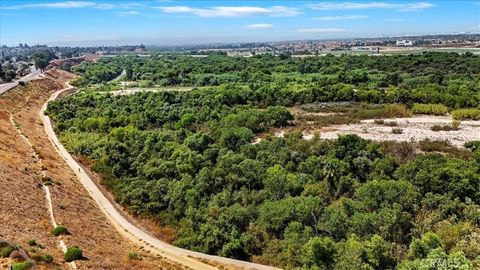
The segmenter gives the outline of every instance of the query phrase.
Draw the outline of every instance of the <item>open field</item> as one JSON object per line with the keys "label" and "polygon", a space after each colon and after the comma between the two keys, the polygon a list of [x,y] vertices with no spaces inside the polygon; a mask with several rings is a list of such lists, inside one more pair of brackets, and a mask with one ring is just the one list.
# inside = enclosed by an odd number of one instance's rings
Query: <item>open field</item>
{"label": "open field", "polygon": [[[294,121],[293,125],[286,128],[273,130],[271,134],[276,137],[283,137],[285,133],[297,130],[302,130],[303,139],[310,140],[317,134],[323,139],[336,139],[339,135],[354,134],[366,139],[377,141],[397,141],[418,142],[426,139],[435,140],[447,140],[457,147],[463,147],[466,142],[480,140],[480,121],[462,121],[458,128],[452,128],[452,130],[440,130],[434,131],[435,127],[451,127],[453,120],[450,116],[415,115],[411,117],[397,118],[356,120],[345,117],[345,119],[341,117],[342,113],[330,112],[306,112],[302,111],[297,108],[290,109],[298,116],[305,117],[314,117],[317,121]],[[348,123],[341,124],[331,124],[320,119],[331,119],[332,117]],[[262,134],[256,138],[255,143],[259,143],[266,134]]]}
{"label": "open field", "polygon": [[[320,138],[330,139],[334,139],[343,134],[355,134],[363,138],[378,141],[420,141],[425,139],[438,140],[447,140],[457,147],[463,147],[464,143],[469,141],[480,140],[480,121],[463,121],[458,130],[446,131],[432,131],[431,128],[436,125],[448,125],[452,123],[451,117],[445,116],[415,116],[410,118],[398,118],[388,119],[388,122],[394,122],[398,123],[395,127],[375,123],[375,120],[364,120],[357,124],[333,126],[318,130],[320,133]],[[398,134],[391,133],[394,128],[400,129],[402,133]],[[306,132],[305,139],[313,137],[311,132]]]}

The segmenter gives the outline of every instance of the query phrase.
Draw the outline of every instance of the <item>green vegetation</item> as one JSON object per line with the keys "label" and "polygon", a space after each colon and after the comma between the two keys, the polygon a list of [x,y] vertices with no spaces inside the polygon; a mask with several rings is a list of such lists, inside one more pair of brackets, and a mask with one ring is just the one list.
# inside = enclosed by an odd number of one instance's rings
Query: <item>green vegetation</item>
{"label": "green vegetation", "polygon": [[28,244],[31,246],[36,246],[37,244],[36,240],[34,239],[32,239],[28,241]]}
{"label": "green vegetation", "polygon": [[12,270],[24,270],[29,269],[33,267],[33,262],[31,261],[27,261],[25,262],[17,262],[12,264]]}
{"label": "green vegetation", "polygon": [[67,248],[67,250],[64,255],[64,260],[67,262],[71,262],[77,260],[79,260],[83,258],[83,253],[81,249],[77,246],[75,246]]}
{"label": "green vegetation", "polygon": [[53,235],[56,236],[68,234],[68,231],[66,227],[61,225],[59,225],[53,229],[52,232]]}
{"label": "green vegetation", "polygon": [[46,262],[44,263],[49,263],[53,262],[53,256],[49,254],[42,254],[40,257],[41,261]]}
{"label": "green vegetation", "polygon": [[231,57],[214,55],[204,58],[195,58],[179,55],[154,55],[150,57],[136,57],[130,56],[100,59],[97,63],[84,63],[74,69],[83,76],[76,85],[88,85],[94,83],[107,82],[120,74],[122,69],[129,70],[127,80],[151,86],[216,86],[231,84],[248,86],[263,101],[267,103],[274,99],[279,105],[288,106],[295,104],[305,104],[314,102],[351,101],[375,103],[398,103],[410,105],[414,103],[441,104],[451,108],[477,107],[480,100],[478,91],[480,68],[480,57],[472,54],[442,53],[431,52],[415,55],[402,55],[379,57],[343,55],[337,57],[332,55],[304,58],[276,57],[269,55],[260,55],[248,58]]}
{"label": "green vegetation", "polygon": [[[346,120],[410,115],[409,104],[418,103],[442,104],[452,108],[478,106],[478,78],[480,63],[475,55],[429,54],[383,57],[349,56],[300,59],[266,56],[247,58],[167,56],[146,58],[120,57],[82,65],[76,69],[85,76],[77,83],[85,85],[107,81],[106,73],[116,74],[128,65],[131,70],[130,79],[161,85],[209,86],[188,91],[148,93],[120,96],[99,94],[92,89],[49,104],[48,113],[54,120],[62,141],[72,153],[94,161],[93,169],[103,176],[103,182],[133,214],[151,218],[163,226],[175,228],[174,244],[200,252],[265,263],[291,269],[415,269],[428,266],[432,259],[447,263],[458,260],[467,269],[478,265],[480,212],[480,150],[473,147],[460,153],[448,148],[453,155],[415,154],[411,143],[373,143],[352,135],[341,136],[337,140],[327,141],[316,137],[309,141],[303,140],[300,132],[287,133],[284,138],[267,137],[254,145],[256,135],[293,124],[293,116],[286,107],[296,105],[308,112],[321,112],[324,102],[368,102],[343,109],[357,118],[347,116]],[[424,148],[436,152],[439,145],[424,141]],[[340,105],[334,109],[344,113]]]}
{"label": "green vegetation", "polygon": [[40,49],[33,53],[31,57],[34,61],[36,68],[37,68],[42,70],[46,68],[50,62],[52,60],[56,58],[54,51],[47,49]]}
{"label": "green vegetation", "polygon": [[7,257],[16,249],[14,248],[16,247],[12,246],[6,242],[0,241],[0,257]]}
{"label": "green vegetation", "polygon": [[448,112],[448,107],[442,104],[424,104],[414,103],[412,109],[414,113],[423,114],[443,115],[447,114]]}
{"label": "green vegetation", "polygon": [[53,256],[49,254],[34,254],[31,256],[34,261],[39,262],[49,263],[53,262]]}
{"label": "green vegetation", "polygon": [[480,109],[460,109],[452,111],[452,117],[456,120],[480,120]]}
{"label": "green vegetation", "polygon": [[128,259],[131,260],[142,260],[142,256],[140,254],[133,252],[129,252],[128,255]]}

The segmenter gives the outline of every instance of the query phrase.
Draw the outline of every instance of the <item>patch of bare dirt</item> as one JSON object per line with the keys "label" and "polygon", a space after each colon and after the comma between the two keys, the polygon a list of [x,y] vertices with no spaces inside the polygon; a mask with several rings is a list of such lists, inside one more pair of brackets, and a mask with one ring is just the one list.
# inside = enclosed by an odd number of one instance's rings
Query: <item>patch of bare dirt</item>
{"label": "patch of bare dirt", "polygon": [[[480,140],[480,121],[462,121],[458,130],[442,131],[434,131],[430,129],[436,125],[449,125],[453,122],[450,116],[433,116],[419,115],[408,118],[389,119],[390,122],[395,122],[396,126],[393,127],[375,123],[374,120],[364,120],[357,124],[332,126],[329,130],[324,130],[320,129],[320,138],[329,139],[335,139],[338,135],[347,134],[355,134],[366,139],[378,141],[420,141],[425,139],[436,140],[447,140],[457,147],[462,147],[468,141]],[[305,139],[313,137],[312,132],[303,134]],[[392,129],[398,129],[400,130],[396,135]]]}

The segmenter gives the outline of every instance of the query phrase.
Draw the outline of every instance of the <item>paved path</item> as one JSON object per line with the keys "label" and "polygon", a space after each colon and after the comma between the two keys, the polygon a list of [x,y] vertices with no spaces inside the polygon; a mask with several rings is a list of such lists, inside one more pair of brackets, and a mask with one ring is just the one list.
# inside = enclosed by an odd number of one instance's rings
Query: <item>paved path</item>
{"label": "paved path", "polygon": [[142,246],[146,249],[156,253],[160,253],[163,257],[197,270],[205,270],[218,269],[191,258],[200,258],[218,262],[224,264],[228,264],[247,269],[272,270],[276,268],[253,263],[205,254],[188,250],[173,246],[158,239],[134,224],[125,217],[116,206],[112,204],[83,169],[69,153],[60,142],[54,131],[49,117],[44,114],[47,107],[48,102],[56,99],[62,92],[74,89],[71,86],[55,92],[43,106],[40,112],[40,116],[42,120],[46,134],[56,150],[74,172],[81,183],[107,217],[121,234],[122,234],[138,245]]}
{"label": "paved path", "polygon": [[0,85],[0,95],[15,87],[19,84],[19,81],[29,81],[33,79],[38,75],[41,73],[40,69],[36,69],[33,65],[31,68],[31,73],[27,74],[27,75],[22,77],[19,79],[12,82],[1,84]]}

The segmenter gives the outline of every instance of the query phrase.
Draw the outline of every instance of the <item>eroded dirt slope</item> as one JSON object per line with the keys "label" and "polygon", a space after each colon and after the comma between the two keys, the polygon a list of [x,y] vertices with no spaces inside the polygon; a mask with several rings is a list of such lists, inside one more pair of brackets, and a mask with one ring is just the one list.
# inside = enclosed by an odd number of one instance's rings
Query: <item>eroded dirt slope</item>
{"label": "eroded dirt slope", "polygon": [[[0,184],[2,188],[0,199],[0,219],[3,223],[0,227],[0,237],[27,247],[28,239],[36,239],[45,246],[44,252],[54,255],[56,264],[50,267],[69,268],[63,261],[61,251],[57,247],[59,238],[51,235],[51,226],[48,215],[44,191],[41,187],[42,178],[41,171],[46,170],[47,175],[53,183],[50,188],[54,213],[57,223],[66,226],[71,234],[62,237],[67,246],[77,245],[81,247],[87,260],[76,261],[78,269],[184,269],[184,267],[172,263],[161,257],[152,255],[133,245],[119,234],[107,220],[77,180],[74,174],[55,151],[45,134],[38,113],[43,104],[53,92],[64,87],[64,83],[72,78],[72,74],[60,71],[53,71],[44,78],[30,82],[25,86],[18,86],[0,97]],[[10,121],[10,114],[21,132],[32,142],[33,148],[22,139]],[[128,258],[129,252],[143,255],[143,260],[133,260]],[[42,161],[40,166],[32,155],[32,151],[36,151]]]}

